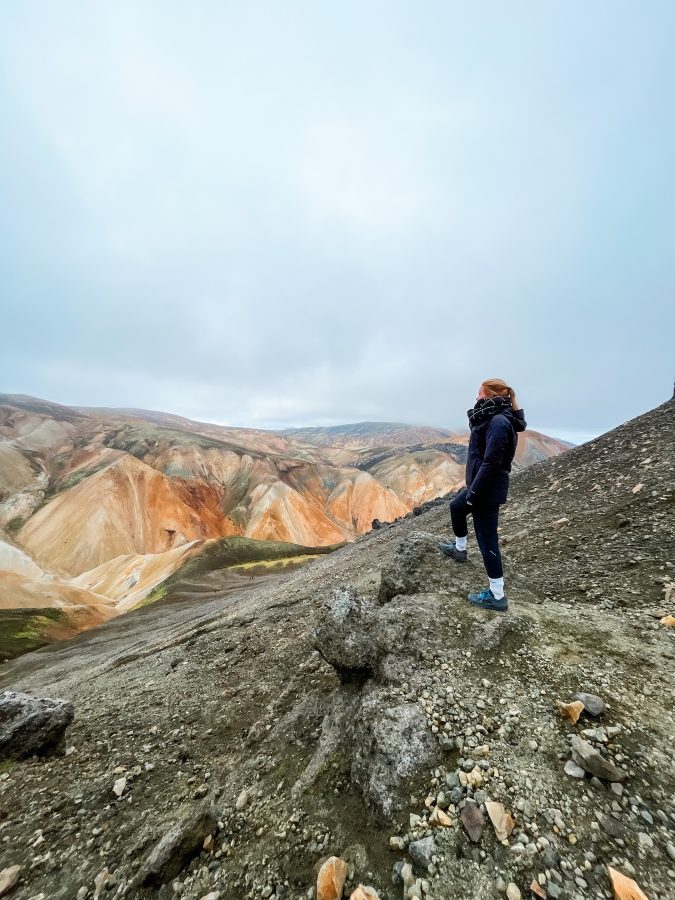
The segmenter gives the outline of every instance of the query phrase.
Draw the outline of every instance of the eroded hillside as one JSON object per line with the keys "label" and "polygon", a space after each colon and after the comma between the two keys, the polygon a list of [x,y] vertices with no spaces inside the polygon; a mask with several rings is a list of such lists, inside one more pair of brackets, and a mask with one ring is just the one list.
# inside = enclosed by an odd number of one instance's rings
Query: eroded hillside
{"label": "eroded hillside", "polygon": [[317,866],[331,854],[347,861],[345,896],[360,882],[373,886],[381,898],[424,897],[428,900],[535,896],[566,900],[613,897],[609,868],[636,882],[650,900],[670,898],[675,874],[674,636],[665,614],[673,612],[674,405],[673,401],[582,448],[517,475],[503,521],[510,612],[503,616],[472,609],[464,598],[484,580],[474,545],[463,567],[437,554],[437,538],[447,535],[447,509],[442,503],[383,527],[285,577],[226,594],[212,584],[218,570],[203,566],[162,600],[59,646],[27,655],[3,667],[2,685],[73,701],[77,716],[67,735],[67,756],[10,763],[0,781],[4,839],[0,866],[21,865],[14,897],[27,898],[155,897],[191,900],[314,896]]}

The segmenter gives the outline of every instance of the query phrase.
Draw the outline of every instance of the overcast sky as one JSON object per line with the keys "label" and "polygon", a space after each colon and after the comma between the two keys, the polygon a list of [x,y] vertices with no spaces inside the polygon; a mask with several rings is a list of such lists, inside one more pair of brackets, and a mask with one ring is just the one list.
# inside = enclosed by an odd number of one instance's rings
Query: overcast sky
{"label": "overcast sky", "polygon": [[63,403],[154,408],[221,423],[270,427],[376,419],[446,426],[463,425],[481,379],[501,376],[516,388],[532,427],[575,440],[599,433],[667,399],[672,391],[675,325],[675,3],[667,2],[484,2],[222,2],[40,2],[25,0],[0,6],[0,391],[28,393]]}

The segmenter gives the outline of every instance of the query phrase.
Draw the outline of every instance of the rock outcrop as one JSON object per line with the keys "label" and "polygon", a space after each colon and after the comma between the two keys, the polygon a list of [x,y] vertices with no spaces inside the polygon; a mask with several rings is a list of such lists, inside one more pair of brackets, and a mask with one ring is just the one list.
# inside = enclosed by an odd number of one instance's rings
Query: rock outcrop
{"label": "rock outcrop", "polygon": [[[425,728],[425,715],[416,703],[387,704],[382,680],[387,681],[410,649],[405,638],[415,624],[423,625],[425,617],[424,607],[419,608],[407,597],[398,596],[395,602],[382,606],[358,597],[353,589],[341,587],[334,590],[323,606],[322,614],[314,634],[314,645],[335,671],[343,685],[364,685],[356,703],[343,708],[349,711],[350,721],[344,723],[343,731],[350,736],[352,750],[351,779],[360,789],[368,806],[382,818],[389,819],[401,808],[410,779],[439,757],[439,746]],[[324,725],[333,734],[336,724],[329,719]]]}
{"label": "rock outcrop", "polygon": [[376,686],[363,699],[354,728],[354,746],[351,771],[352,781],[359,786],[367,804],[380,818],[391,819],[404,805],[411,784],[421,772],[433,765],[440,758],[439,747],[426,727],[426,718],[419,705],[414,703],[388,705]]}
{"label": "rock outcrop", "polygon": [[377,622],[376,610],[373,605],[358,597],[354,591],[346,586],[335,589],[325,603],[325,611],[315,631],[314,638],[314,646],[328,663],[332,665],[342,682],[364,679],[374,673],[381,653],[376,634]]}
{"label": "rock outcrop", "polygon": [[413,531],[407,535],[401,543],[395,558],[382,569],[380,588],[378,598],[380,603],[386,603],[398,595],[411,595],[419,593],[424,590],[425,579],[423,573],[428,564],[430,557],[435,561],[438,555],[438,544],[444,538],[422,531]]}

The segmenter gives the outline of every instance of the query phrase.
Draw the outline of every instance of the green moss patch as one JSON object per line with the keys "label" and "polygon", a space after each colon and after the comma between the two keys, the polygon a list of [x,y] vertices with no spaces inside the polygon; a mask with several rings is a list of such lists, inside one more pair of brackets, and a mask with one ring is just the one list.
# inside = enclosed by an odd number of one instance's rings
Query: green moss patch
{"label": "green moss patch", "polygon": [[0,659],[10,659],[39,648],[62,636],[63,629],[68,627],[68,619],[65,613],[60,610],[47,609],[18,609],[0,610]]}
{"label": "green moss patch", "polygon": [[18,533],[25,523],[25,519],[21,516],[17,516],[9,521],[6,526],[6,529],[9,534],[14,535]]}
{"label": "green moss patch", "polygon": [[180,589],[181,583],[187,580],[191,581],[215,571],[225,569],[253,574],[268,574],[276,568],[290,567],[305,563],[314,558],[334,551],[344,544],[339,544],[322,547],[309,547],[288,542],[263,541],[243,537],[235,536],[207,542],[199,552],[188,560],[162,583],[158,585],[142,600],[133,609],[137,609],[171,597]]}
{"label": "green moss patch", "polygon": [[293,567],[302,564],[318,557],[318,554],[304,554],[306,555],[286,557],[282,559],[268,560],[261,560],[235,564],[229,567],[233,571],[244,571],[248,574],[252,574],[254,570],[259,570],[264,573],[268,570],[282,570],[290,566]]}

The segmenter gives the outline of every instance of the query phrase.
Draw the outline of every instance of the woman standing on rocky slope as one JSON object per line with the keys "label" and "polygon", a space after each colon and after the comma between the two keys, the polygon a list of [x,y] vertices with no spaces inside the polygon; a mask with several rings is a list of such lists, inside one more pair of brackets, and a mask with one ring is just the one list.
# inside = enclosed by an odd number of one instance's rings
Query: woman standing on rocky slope
{"label": "woman standing on rocky slope", "polygon": [[467,514],[472,514],[477,541],[489,579],[489,588],[468,595],[468,601],[474,605],[488,610],[507,611],[508,604],[504,589],[503,569],[498,540],[499,507],[506,502],[511,468],[517,445],[517,433],[525,430],[526,426],[523,411],[517,405],[515,391],[500,379],[490,379],[481,384],[475,405],[467,412],[471,429],[466,470],[466,486],[450,503],[452,526],[456,538],[453,542],[440,545],[440,550],[460,563],[467,560]]}

